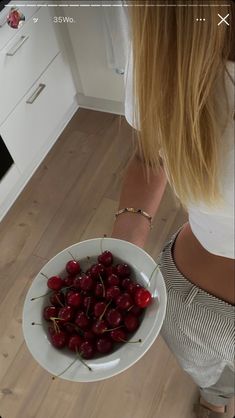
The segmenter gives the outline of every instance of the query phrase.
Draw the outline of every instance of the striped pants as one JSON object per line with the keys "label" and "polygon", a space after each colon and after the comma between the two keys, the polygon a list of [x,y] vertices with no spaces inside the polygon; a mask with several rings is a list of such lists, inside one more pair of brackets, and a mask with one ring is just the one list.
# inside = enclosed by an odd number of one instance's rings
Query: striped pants
{"label": "striped pants", "polygon": [[210,294],[194,285],[183,276],[177,268],[172,257],[172,248],[177,235],[182,227],[181,227],[166,244],[163,249],[158,258],[158,262],[165,281],[167,292],[167,305],[166,314],[160,334],[176,358],[182,369],[190,375],[199,388],[201,396],[208,402],[215,405],[227,405],[230,398],[234,397],[235,389],[235,369],[234,356],[235,348],[234,306]]}

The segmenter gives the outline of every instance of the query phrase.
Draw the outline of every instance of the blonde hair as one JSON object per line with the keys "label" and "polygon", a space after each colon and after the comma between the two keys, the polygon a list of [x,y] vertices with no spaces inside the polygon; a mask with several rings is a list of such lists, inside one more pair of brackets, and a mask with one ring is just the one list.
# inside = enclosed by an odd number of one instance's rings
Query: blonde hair
{"label": "blonde hair", "polygon": [[[148,6],[158,2],[146,0],[144,5],[136,7],[138,1],[130,2],[134,5],[129,8],[132,47],[133,51],[133,90],[137,105],[133,114],[133,121],[139,120],[140,128],[137,132],[138,146],[144,161],[148,180],[150,166],[157,172],[160,164],[159,151],[161,150],[170,183],[184,206],[190,201],[203,201],[210,205],[221,202],[221,197],[218,184],[219,157],[221,137],[223,128],[218,121],[218,110],[216,104],[216,82],[221,79],[225,93],[224,71],[226,61],[230,51],[231,31],[225,23],[218,26],[218,13],[224,16],[229,12],[229,7],[221,5],[220,1],[213,1],[219,7],[203,7],[198,1],[194,1],[194,6],[190,6],[192,1],[174,7],[172,1],[165,1],[166,7],[154,7]],[[204,21],[196,21],[197,18],[207,19]]]}

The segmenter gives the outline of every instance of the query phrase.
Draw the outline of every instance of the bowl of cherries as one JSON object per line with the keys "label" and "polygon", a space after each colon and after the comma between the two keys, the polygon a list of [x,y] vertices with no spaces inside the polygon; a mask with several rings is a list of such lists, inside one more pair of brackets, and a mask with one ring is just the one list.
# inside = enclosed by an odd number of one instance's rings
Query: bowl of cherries
{"label": "bowl of cherries", "polygon": [[53,379],[57,377],[72,381],[83,382],[90,382],[106,379],[126,370],[140,359],[151,346],[159,334],[165,315],[167,299],[165,284],[159,267],[149,254],[139,247],[127,241],[106,237],[91,239],[77,243],[65,249],[52,258],[41,270],[34,279],[27,293],[23,310],[23,332],[26,344],[32,355],[39,364],[51,374]]}

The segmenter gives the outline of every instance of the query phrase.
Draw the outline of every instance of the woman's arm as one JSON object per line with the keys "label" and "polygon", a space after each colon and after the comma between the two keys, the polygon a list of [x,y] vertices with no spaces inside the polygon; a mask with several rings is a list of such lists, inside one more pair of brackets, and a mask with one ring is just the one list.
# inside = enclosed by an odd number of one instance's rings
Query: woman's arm
{"label": "woman's arm", "polygon": [[[145,211],[150,215],[154,217],[159,206],[167,183],[167,179],[164,171],[162,167],[157,175],[150,169],[149,183],[145,180],[143,169],[143,163],[137,154],[130,162],[125,173],[123,181],[119,205],[119,209],[130,207],[139,208]],[[143,248],[150,231],[148,219],[142,215],[125,212],[117,217],[113,226],[112,237],[129,241]]]}

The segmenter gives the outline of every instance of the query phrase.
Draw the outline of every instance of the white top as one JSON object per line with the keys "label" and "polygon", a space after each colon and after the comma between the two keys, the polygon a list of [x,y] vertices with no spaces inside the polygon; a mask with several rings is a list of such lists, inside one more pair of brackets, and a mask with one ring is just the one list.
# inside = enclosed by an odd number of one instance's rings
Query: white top
{"label": "white top", "polygon": [[[223,148],[221,152],[220,186],[222,195],[224,199],[224,203],[222,207],[215,207],[212,209],[202,202],[195,204],[192,203],[188,205],[189,223],[194,234],[203,247],[211,253],[225,257],[231,258],[235,258],[234,249],[234,155],[234,123],[233,116],[235,108],[234,85],[226,73],[226,87],[228,96],[230,112],[229,121],[222,137]],[[129,53],[125,68],[124,78],[125,90],[125,116],[128,123],[135,129],[139,129],[139,119],[135,125],[132,119],[132,110],[136,105],[132,90],[132,84],[133,58],[130,40],[128,46]],[[227,61],[227,68],[234,81],[235,79],[235,63],[231,61]],[[218,106],[221,106],[221,113],[223,110],[223,96],[219,92],[220,85],[218,87]]]}

